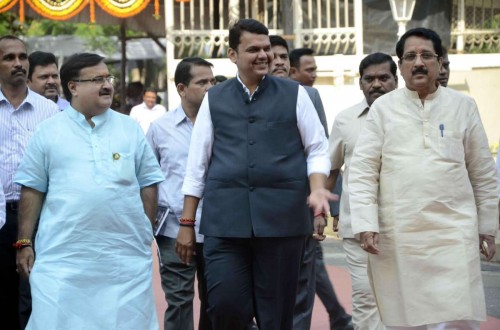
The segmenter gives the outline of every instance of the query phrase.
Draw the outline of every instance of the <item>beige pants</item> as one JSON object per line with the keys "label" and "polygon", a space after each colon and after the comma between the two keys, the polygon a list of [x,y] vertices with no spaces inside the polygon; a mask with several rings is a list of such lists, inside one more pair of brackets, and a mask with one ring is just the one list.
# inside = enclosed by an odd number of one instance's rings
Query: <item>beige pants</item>
{"label": "beige pants", "polygon": [[352,320],[355,330],[381,330],[385,329],[381,321],[374,296],[371,289],[367,273],[367,267],[368,257],[367,252],[362,249],[358,240],[351,238],[343,238],[343,245],[352,281]]}
{"label": "beige pants", "polygon": [[387,327],[387,330],[480,330],[480,321],[475,321],[461,320],[459,321],[453,321],[426,325],[413,327]]}

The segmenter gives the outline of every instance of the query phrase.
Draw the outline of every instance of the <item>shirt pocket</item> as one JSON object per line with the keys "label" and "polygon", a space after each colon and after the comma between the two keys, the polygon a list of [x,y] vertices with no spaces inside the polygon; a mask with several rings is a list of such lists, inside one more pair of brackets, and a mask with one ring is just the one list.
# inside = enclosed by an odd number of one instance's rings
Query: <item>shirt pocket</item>
{"label": "shirt pocket", "polygon": [[463,138],[461,133],[457,131],[435,129],[433,133],[434,140],[436,141],[437,152],[443,160],[457,163],[461,163],[465,161],[465,158],[463,142]]}
{"label": "shirt pocket", "polygon": [[114,152],[112,155],[113,159],[112,161],[114,177],[114,181],[119,184],[128,185],[136,181],[135,164],[135,160],[132,153],[124,153]]}

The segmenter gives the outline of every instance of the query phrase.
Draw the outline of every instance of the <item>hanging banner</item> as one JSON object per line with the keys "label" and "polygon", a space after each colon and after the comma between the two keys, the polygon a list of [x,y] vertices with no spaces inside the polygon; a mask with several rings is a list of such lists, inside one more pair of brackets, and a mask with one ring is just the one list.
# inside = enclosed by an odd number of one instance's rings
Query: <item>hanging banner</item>
{"label": "hanging banner", "polygon": [[113,16],[118,17],[125,18],[133,16],[139,13],[149,4],[150,0],[94,0],[104,11]]}
{"label": "hanging banner", "polygon": [[25,0],[33,10],[37,12],[40,15],[44,17],[56,20],[66,20],[78,14],[84,7],[88,5],[89,0]]}

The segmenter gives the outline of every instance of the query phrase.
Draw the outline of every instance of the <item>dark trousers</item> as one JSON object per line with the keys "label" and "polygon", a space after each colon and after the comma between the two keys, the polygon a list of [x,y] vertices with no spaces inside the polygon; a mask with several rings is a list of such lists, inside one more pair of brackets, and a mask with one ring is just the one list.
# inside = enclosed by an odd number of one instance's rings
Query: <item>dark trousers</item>
{"label": "dark trousers", "polygon": [[176,239],[163,236],[158,236],[156,239],[160,252],[160,256],[162,264],[160,270],[162,286],[168,305],[164,317],[164,330],[194,330],[193,309],[195,275],[198,280],[198,291],[201,304],[200,309],[199,330],[210,330],[211,328],[207,313],[207,293],[204,275],[205,268],[203,256],[203,244],[197,242],[195,250],[197,254],[193,256],[191,265],[186,265],[180,261],[175,251],[175,245]]}
{"label": "dark trousers", "polygon": [[310,236],[305,237],[305,247],[300,270],[299,281],[296,304],[294,310],[294,329],[310,329],[315,295],[316,293],[325,307],[329,315],[331,329],[343,329],[349,322],[351,318],[345,311],[338,301],[337,297],[326,270],[323,258],[323,252],[321,244]]}
{"label": "dark trousers", "polygon": [[323,257],[323,250],[320,242],[316,242],[315,255],[316,255],[315,262],[316,263],[315,268],[316,273],[315,277],[316,281],[316,293],[325,307],[329,315],[331,329],[342,329],[351,321],[351,316],[345,312],[344,308],[340,305],[326,269]]}
{"label": "dark trousers", "polygon": [[9,207],[9,203],[6,209],[6,222],[0,230],[0,295],[2,303],[0,310],[0,321],[2,324],[2,328],[16,330],[20,329],[19,312],[19,276],[16,270],[16,251],[11,245],[17,241],[17,209]]}
{"label": "dark trousers", "polygon": [[259,330],[291,330],[293,326],[293,308],[295,303],[299,269],[304,245],[304,237],[269,238],[229,238],[205,237],[204,250],[209,307],[208,312],[214,330],[235,330],[246,329],[255,316]]}

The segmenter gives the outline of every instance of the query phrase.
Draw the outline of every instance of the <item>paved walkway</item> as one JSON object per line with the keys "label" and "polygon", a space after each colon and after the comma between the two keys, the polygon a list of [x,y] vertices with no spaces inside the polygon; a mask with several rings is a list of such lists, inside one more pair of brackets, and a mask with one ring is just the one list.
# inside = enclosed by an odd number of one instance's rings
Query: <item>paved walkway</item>
{"label": "paved walkway", "polygon": [[[348,313],[351,313],[351,280],[348,270],[344,267],[339,267],[328,264],[327,269],[331,280],[334,286],[338,299]],[[158,265],[157,258],[155,257],[153,273],[153,282],[155,298],[160,328],[163,329],[163,316],[166,305],[163,292],[161,288],[160,278],[158,270]],[[313,313],[311,330],[329,330],[328,315],[320,300],[316,297]],[[492,317],[488,317],[488,320],[481,325],[481,330],[500,330],[500,319]],[[199,314],[197,311],[199,307],[199,303],[198,299],[195,299],[195,324],[197,326]],[[165,330],[176,330],[174,329],[164,329]]]}

